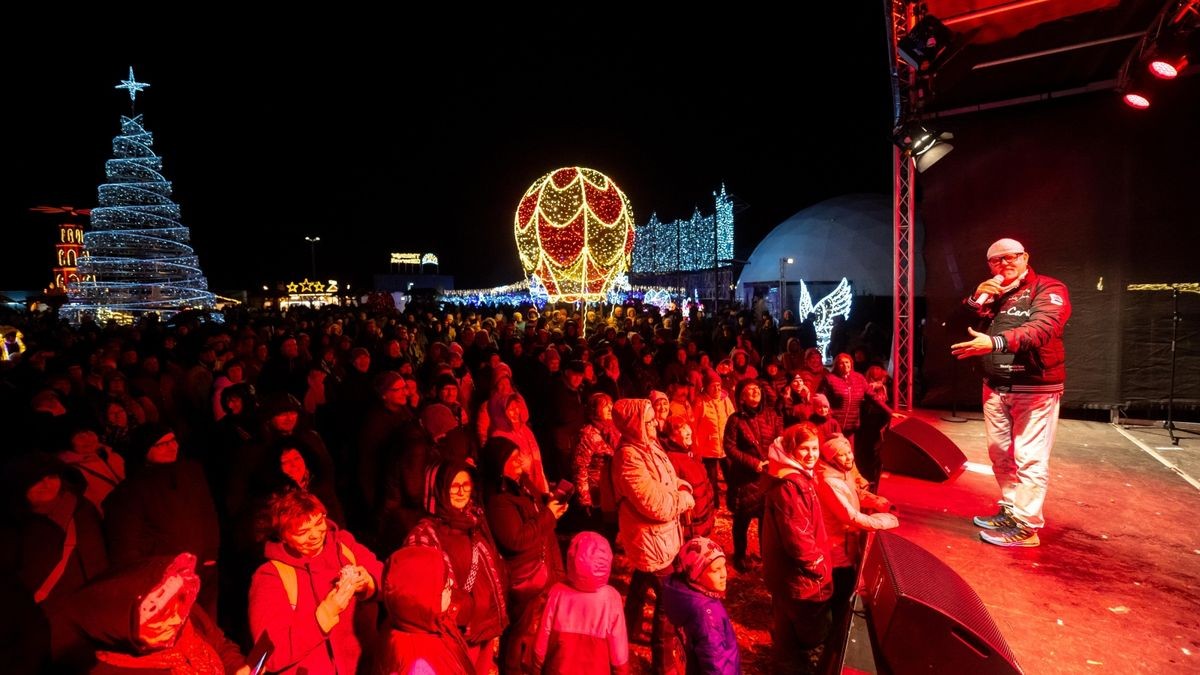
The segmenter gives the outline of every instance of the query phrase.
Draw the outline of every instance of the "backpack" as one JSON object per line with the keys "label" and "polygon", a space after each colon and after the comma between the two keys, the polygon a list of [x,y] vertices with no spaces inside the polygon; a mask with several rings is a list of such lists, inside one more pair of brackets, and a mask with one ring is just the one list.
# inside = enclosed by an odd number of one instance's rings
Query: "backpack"
{"label": "backpack", "polygon": [[[297,572],[293,566],[278,560],[271,560],[277,571],[286,593],[290,605],[294,611],[297,605],[298,589]],[[339,542],[340,549],[343,556],[352,565],[356,565],[356,559],[350,548],[343,542]]]}

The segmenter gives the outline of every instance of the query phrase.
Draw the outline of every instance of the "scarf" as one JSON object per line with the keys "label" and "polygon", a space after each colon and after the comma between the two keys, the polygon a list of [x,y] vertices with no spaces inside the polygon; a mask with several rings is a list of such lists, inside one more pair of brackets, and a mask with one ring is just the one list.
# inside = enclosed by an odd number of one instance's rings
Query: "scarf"
{"label": "scarf", "polygon": [[183,624],[179,637],[173,646],[140,656],[123,653],[98,650],[96,654],[97,660],[119,668],[168,670],[173,675],[223,675],[225,671],[224,665],[214,648],[197,634],[189,620]]}

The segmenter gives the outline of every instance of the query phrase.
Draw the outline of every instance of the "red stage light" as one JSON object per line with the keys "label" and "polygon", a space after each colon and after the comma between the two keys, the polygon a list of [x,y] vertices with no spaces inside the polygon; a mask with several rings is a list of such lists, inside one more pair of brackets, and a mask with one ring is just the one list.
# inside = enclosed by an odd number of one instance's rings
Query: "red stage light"
{"label": "red stage light", "polygon": [[1126,104],[1136,109],[1146,109],[1150,107],[1150,101],[1144,94],[1133,92],[1129,92],[1124,95],[1123,99]]}
{"label": "red stage light", "polygon": [[1186,61],[1185,59],[1180,59],[1174,62],[1166,59],[1157,58],[1150,61],[1148,67],[1149,71],[1155,76],[1161,79],[1174,79],[1179,73]]}

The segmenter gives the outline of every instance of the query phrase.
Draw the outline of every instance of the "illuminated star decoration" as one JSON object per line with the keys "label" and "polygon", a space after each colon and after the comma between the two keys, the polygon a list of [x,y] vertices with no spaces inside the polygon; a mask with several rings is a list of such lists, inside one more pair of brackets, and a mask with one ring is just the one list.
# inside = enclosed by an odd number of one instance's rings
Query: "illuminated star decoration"
{"label": "illuminated star decoration", "polygon": [[298,292],[299,285],[295,282],[291,282],[286,285],[287,292],[293,294]]}
{"label": "illuminated star decoration", "polygon": [[813,320],[818,346],[821,351],[823,362],[828,360],[828,348],[831,341],[832,329],[835,317],[841,315],[844,319],[848,319],[850,313],[853,296],[852,289],[847,279],[843,277],[838,286],[829,294],[813,305],[807,287],[801,279],[801,296],[799,308],[801,322],[811,314],[815,315]]}
{"label": "illuminated star decoration", "polygon": [[132,66],[129,67],[129,79],[121,81],[121,84],[115,86],[116,89],[126,89],[129,91],[131,102],[135,102],[137,93],[150,86],[148,83],[141,83],[136,81]]}

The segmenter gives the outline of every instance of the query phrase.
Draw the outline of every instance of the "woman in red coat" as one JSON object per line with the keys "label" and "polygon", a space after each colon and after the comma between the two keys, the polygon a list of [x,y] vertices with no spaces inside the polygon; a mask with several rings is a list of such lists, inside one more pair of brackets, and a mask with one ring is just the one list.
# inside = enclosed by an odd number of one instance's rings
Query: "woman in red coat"
{"label": "woman in red coat", "polygon": [[382,565],[375,555],[356,541],[354,537],[327,519],[323,504],[309,492],[294,491],[275,496],[270,505],[271,524],[263,555],[269,560],[257,569],[251,582],[249,598],[249,618],[252,635],[257,636],[266,631],[276,647],[267,664],[269,671],[280,673],[335,673],[342,675],[355,674],[362,649],[353,627],[357,601],[372,598],[382,579]]}
{"label": "woman in red coat", "polygon": [[465,641],[449,612],[455,584],[451,567],[441,550],[425,546],[407,546],[398,550],[389,558],[383,589],[383,597],[390,625],[383,637],[374,672],[380,675],[424,675],[430,673],[441,675],[467,675],[474,672]]}

